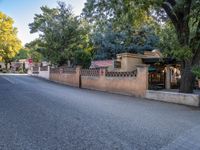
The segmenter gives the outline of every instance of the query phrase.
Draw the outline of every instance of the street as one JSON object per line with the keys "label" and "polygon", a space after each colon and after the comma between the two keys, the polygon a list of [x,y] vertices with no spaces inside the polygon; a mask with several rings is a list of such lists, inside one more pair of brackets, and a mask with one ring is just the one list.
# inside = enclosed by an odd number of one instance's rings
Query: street
{"label": "street", "polygon": [[200,144],[200,109],[186,106],[147,100],[134,97],[76,88],[59,84],[41,79],[27,76],[1,75],[0,78],[0,150],[90,150],[133,150],[182,149],[200,149],[199,142]]}

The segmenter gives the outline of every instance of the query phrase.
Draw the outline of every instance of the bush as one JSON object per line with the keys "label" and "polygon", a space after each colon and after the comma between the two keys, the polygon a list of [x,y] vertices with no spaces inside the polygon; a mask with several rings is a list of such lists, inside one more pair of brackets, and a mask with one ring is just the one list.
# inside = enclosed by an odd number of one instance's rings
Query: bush
{"label": "bush", "polygon": [[83,50],[78,50],[80,51],[76,51],[75,54],[75,64],[78,65],[82,66],[84,68],[89,68],[91,63],[91,54],[87,52],[86,52]]}
{"label": "bush", "polygon": [[23,68],[19,68],[18,73],[23,74],[24,72]]}

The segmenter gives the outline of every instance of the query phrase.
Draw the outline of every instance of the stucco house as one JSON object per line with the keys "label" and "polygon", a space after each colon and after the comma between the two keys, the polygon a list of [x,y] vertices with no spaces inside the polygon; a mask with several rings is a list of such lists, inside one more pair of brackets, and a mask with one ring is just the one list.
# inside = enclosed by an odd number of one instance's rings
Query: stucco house
{"label": "stucco house", "polygon": [[178,87],[180,78],[180,65],[175,59],[169,58],[164,58],[162,54],[159,50],[155,50],[151,51],[145,51],[144,54],[123,53],[117,55],[115,60],[112,60],[92,61],[90,69],[91,68],[108,68],[109,72],[110,70],[118,72],[128,72],[136,70],[137,66],[138,65],[145,64],[149,66],[149,88],[152,89],[161,89],[165,88],[167,89],[174,88]]}

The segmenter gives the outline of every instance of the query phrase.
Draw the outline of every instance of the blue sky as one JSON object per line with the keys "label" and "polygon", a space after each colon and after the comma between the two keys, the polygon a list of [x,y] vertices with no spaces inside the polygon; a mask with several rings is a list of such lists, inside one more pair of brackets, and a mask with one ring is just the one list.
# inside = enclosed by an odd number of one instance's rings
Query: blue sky
{"label": "blue sky", "polygon": [[[46,5],[50,7],[57,7],[57,1],[59,0],[0,0],[0,11],[4,12],[6,14],[11,17],[15,20],[15,22],[14,26],[18,28],[18,36],[22,42],[24,44],[33,40],[38,37],[38,34],[30,34],[28,24],[32,22],[33,22],[34,14],[42,12],[40,10],[40,8],[41,6]],[[80,14],[86,0],[61,0],[71,5],[75,14],[78,15]]]}

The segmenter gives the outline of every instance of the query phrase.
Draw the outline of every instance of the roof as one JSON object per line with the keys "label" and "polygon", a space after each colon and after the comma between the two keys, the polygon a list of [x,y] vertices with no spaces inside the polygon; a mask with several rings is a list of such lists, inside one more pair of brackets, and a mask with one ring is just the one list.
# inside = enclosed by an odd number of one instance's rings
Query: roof
{"label": "roof", "polygon": [[159,58],[143,58],[143,62],[146,64],[162,63],[165,64],[171,64],[178,63],[175,59],[171,58],[161,58],[163,59]]}
{"label": "roof", "polygon": [[105,68],[109,67],[113,65],[113,60],[100,60],[96,61],[92,61],[91,64],[90,68],[104,68],[105,66]]}

